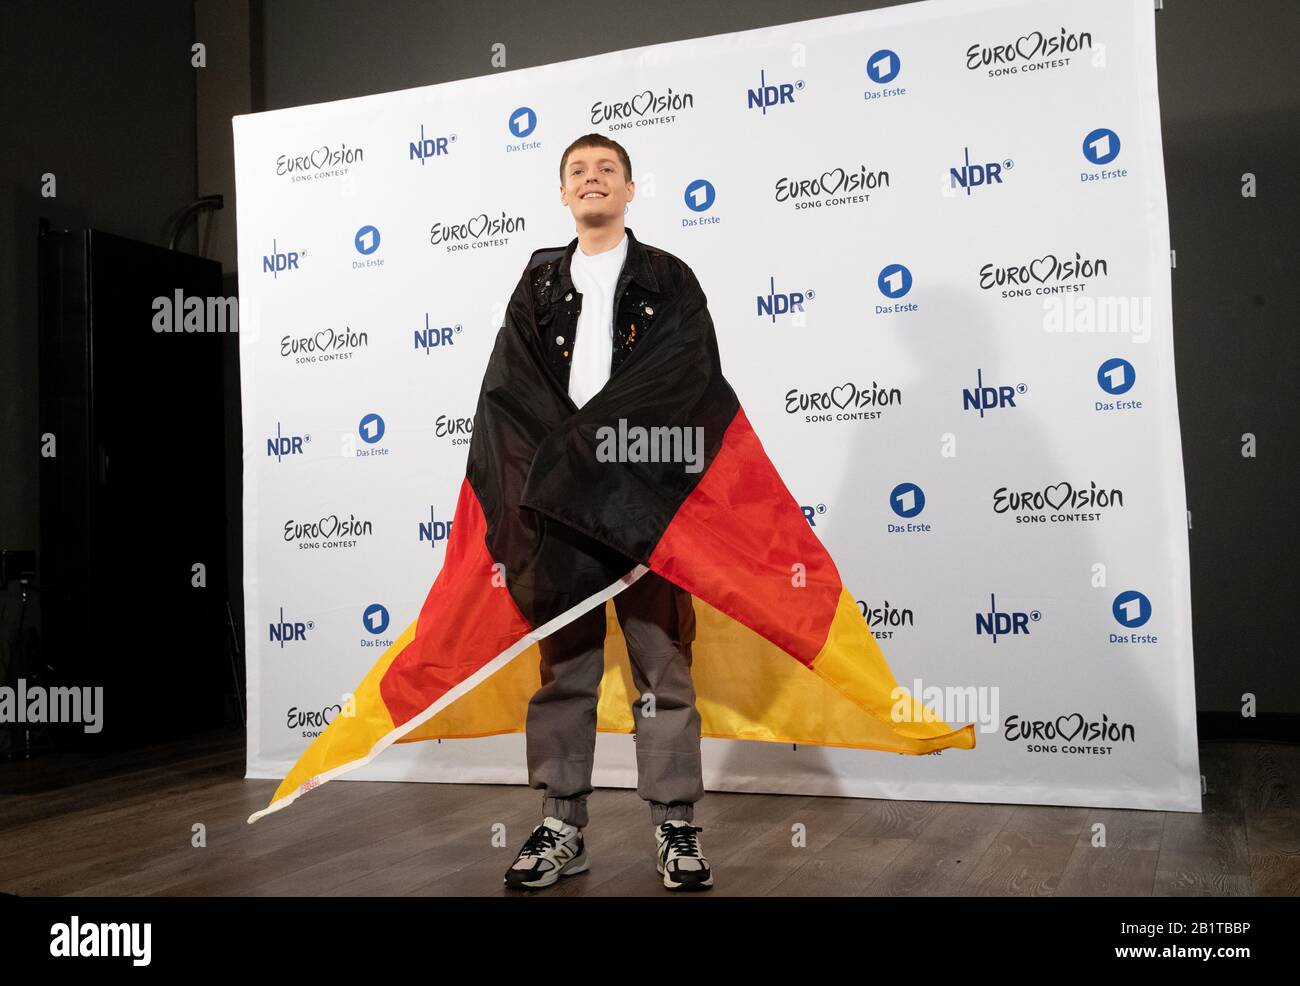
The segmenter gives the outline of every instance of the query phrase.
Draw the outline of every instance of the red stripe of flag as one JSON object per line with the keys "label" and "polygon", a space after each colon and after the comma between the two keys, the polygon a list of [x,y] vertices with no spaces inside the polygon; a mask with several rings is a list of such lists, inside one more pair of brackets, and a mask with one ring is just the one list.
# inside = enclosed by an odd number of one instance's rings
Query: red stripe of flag
{"label": "red stripe of flag", "polygon": [[[812,531],[801,510],[770,461],[744,413],[739,407],[724,435],[721,447],[701,480],[676,513],[650,557],[649,568],[765,636],[809,667],[825,643],[843,587],[833,560]],[[804,565],[805,586],[795,589],[795,564]],[[786,506],[774,514],[774,504]]]}
{"label": "red stripe of flag", "polygon": [[414,639],[394,660],[380,684],[380,693],[396,727],[422,712],[447,691],[506,650],[532,629],[514,602],[506,586],[504,575],[493,582],[493,559],[486,546],[486,518],[467,476],[462,484],[452,525],[457,536],[449,538],[446,558],[420,612]]}

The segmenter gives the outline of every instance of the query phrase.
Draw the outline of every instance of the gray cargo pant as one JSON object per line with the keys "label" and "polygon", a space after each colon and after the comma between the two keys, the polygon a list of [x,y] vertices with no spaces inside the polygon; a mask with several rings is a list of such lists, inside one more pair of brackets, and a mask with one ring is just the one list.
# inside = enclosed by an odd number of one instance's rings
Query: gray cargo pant
{"label": "gray cargo pant", "polygon": [[[616,613],[626,640],[634,686],[642,695],[653,694],[653,715],[646,715],[641,696],[632,700],[639,795],[648,802],[655,826],[670,818],[693,821],[693,806],[704,794],[700,754],[701,718],[697,710],[691,670],[691,644],[695,636],[695,619],[691,595],[653,572],[648,572],[614,597]],[[529,702],[526,729],[529,786],[543,790],[543,812],[581,828],[588,823],[587,797],[590,793],[596,738],[598,687],[604,672],[605,606],[601,605],[539,641],[541,686]]]}

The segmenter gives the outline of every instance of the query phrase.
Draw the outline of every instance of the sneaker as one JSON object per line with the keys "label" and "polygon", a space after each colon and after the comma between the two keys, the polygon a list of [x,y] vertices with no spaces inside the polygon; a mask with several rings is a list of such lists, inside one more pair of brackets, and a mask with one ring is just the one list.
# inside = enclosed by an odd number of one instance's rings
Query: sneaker
{"label": "sneaker", "polygon": [[658,846],[657,871],[663,875],[664,884],[668,889],[692,891],[709,889],[713,884],[712,875],[707,859],[702,854],[696,834],[704,829],[684,820],[670,818],[655,829]]}
{"label": "sneaker", "polygon": [[589,864],[581,829],[548,815],[542,823],[533,829],[503,881],[506,886],[515,889],[540,889],[555,883],[563,875],[570,875],[587,871]]}

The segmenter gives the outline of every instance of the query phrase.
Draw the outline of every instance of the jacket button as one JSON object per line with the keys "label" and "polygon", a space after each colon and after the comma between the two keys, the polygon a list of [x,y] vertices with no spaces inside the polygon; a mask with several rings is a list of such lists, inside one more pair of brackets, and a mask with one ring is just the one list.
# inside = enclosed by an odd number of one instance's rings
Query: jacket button
{"label": "jacket button", "polygon": [[573,296],[571,291],[565,294],[565,301],[571,300]]}
{"label": "jacket button", "polygon": [[652,316],[654,313],[653,307],[647,306],[644,309],[644,313],[648,316]]}
{"label": "jacket button", "polygon": [[557,345],[562,345],[564,342],[564,336],[557,336],[555,340]]}

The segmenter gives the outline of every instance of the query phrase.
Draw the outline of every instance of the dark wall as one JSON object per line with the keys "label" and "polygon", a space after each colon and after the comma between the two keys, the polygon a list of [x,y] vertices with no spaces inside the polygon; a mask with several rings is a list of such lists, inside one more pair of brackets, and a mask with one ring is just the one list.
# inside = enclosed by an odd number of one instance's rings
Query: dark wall
{"label": "dark wall", "polygon": [[[739,4],[694,0],[610,0],[597,4],[523,2],[519,0],[379,0],[362,4],[340,0],[275,0],[263,3],[266,110],[441,83],[649,45],[898,5],[847,0],[747,0]],[[505,44],[509,61],[503,70],[491,66],[491,46]]]}
{"label": "dark wall", "polygon": [[[36,271],[38,217],[48,217],[56,227],[94,227],[157,245],[171,216],[195,198],[195,85],[189,50],[193,40],[192,5],[174,0],[145,0],[119,5],[91,1],[5,2],[0,5],[0,306],[0,549],[36,549],[38,516],[37,314]],[[13,587],[0,595],[1,664],[17,617],[16,592]],[[55,175],[57,197],[41,196],[42,174]],[[31,627],[40,609],[37,595],[24,621]],[[180,241],[180,249],[195,250],[193,234]]]}
{"label": "dark wall", "polygon": [[[1300,713],[1300,675],[1294,654],[1300,581],[1296,569],[1298,520],[1290,492],[1295,486],[1300,405],[1296,382],[1300,365],[1295,316],[1300,200],[1293,183],[1300,172],[1300,79],[1293,48],[1300,31],[1300,4],[1287,0],[1253,1],[1230,5],[1171,2],[1157,16],[1158,65],[1172,242],[1178,263],[1173,273],[1175,356],[1189,508],[1192,512],[1190,543],[1198,707],[1205,710],[1239,711],[1244,693],[1256,695],[1259,714]],[[1242,197],[1243,175],[1256,176],[1257,197]],[[1255,435],[1257,456],[1242,457],[1243,435]]]}

